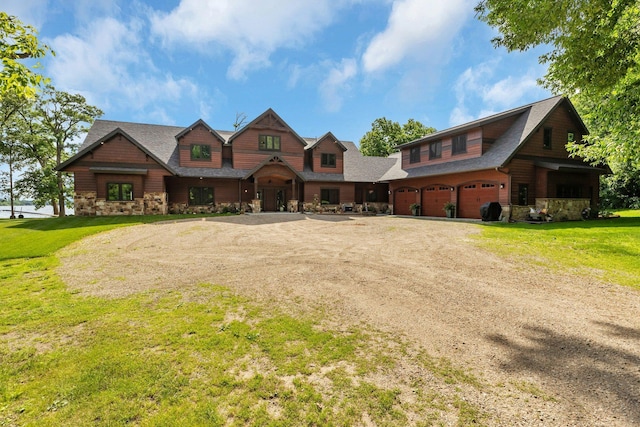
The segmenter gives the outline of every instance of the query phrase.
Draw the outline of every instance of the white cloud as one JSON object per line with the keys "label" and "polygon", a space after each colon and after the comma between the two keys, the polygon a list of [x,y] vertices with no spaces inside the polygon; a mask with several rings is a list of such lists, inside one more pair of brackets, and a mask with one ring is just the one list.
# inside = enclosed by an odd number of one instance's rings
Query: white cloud
{"label": "white cloud", "polygon": [[2,5],[2,11],[10,15],[18,17],[23,24],[31,25],[38,30],[40,30],[46,20],[49,0],[17,0],[15,1],[4,1]]}
{"label": "white cloud", "polygon": [[270,57],[277,49],[299,47],[332,22],[341,7],[350,2],[346,0],[335,1],[327,0],[221,0],[205,2],[198,0],[181,0],[180,4],[171,13],[157,12],[151,14],[152,33],[159,37],[165,44],[198,49],[205,52],[225,53],[231,51],[233,58],[226,74],[233,79],[244,79],[248,71],[270,66]]}
{"label": "white cloud", "polygon": [[177,78],[169,73],[162,74],[158,72],[149,54],[145,49],[141,39],[143,22],[134,19],[126,23],[108,17],[95,20],[77,35],[65,34],[48,41],[56,52],[56,57],[52,58],[47,66],[47,71],[58,89],[83,94],[89,102],[103,109],[117,108],[137,110],[152,109],[150,114],[165,120],[168,116],[158,106],[163,103],[178,103],[182,97],[196,98],[199,92],[197,85],[185,78]]}
{"label": "white cloud", "polygon": [[[458,78],[454,87],[457,104],[450,115],[449,122],[452,126],[488,116],[523,103],[524,99],[536,96],[543,91],[537,84],[536,75],[540,75],[539,70],[530,70],[525,74],[517,76],[508,75],[496,82],[493,80],[497,70],[505,71],[500,59],[494,59],[466,69]],[[474,114],[469,112],[471,105],[481,105],[481,109]]]}
{"label": "white cloud", "polygon": [[385,30],[373,37],[362,58],[363,65],[365,72],[372,72],[383,71],[398,64],[408,58],[419,62],[436,63],[442,61],[451,50],[452,42],[464,24],[473,14],[473,4],[468,0],[450,0],[445,2],[440,0],[395,0]]}
{"label": "white cloud", "polygon": [[341,109],[344,98],[350,91],[350,81],[356,76],[358,71],[357,64],[355,59],[343,59],[339,64],[333,64],[325,80],[320,84],[319,89],[320,95],[323,101],[326,110],[330,112],[335,112]]}

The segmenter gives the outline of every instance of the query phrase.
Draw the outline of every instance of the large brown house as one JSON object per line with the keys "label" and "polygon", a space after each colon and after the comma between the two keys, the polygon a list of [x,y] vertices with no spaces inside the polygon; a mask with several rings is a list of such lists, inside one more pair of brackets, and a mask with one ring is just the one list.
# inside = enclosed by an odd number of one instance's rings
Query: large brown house
{"label": "large brown house", "polygon": [[409,215],[412,205],[420,205],[419,215],[444,216],[443,205],[448,202],[456,204],[456,217],[479,218],[481,205],[487,202],[500,202],[503,218],[523,218],[533,209],[544,209],[560,218],[573,219],[586,207],[596,208],[598,201],[598,177],[607,170],[590,166],[579,159],[570,158],[565,148],[567,141],[578,141],[588,132],[569,99],[554,97],[436,133],[400,146],[400,151],[388,158],[363,157],[354,143],[338,140],[330,131],[319,138],[303,138],[270,109],[236,132],[215,130],[200,119],[187,128],[100,120],[94,123],[78,153],[60,166],[60,170],[73,173],[75,181],[75,214],[80,215],[157,214],[240,210],[246,211],[335,212],[371,210]]}

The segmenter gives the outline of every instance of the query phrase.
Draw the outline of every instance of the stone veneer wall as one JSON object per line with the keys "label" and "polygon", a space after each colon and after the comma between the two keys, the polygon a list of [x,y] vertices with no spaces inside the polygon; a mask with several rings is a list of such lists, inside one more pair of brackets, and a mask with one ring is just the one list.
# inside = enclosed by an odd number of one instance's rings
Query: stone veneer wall
{"label": "stone veneer wall", "polygon": [[96,192],[79,192],[74,194],[74,215],[79,216],[96,216],[96,199],[97,197]]}
{"label": "stone veneer wall", "polygon": [[548,215],[551,215],[553,221],[579,220],[583,219],[582,215],[582,211],[587,208],[590,208],[590,199],[571,199],[549,198],[543,199],[536,199],[536,210],[546,209]]}
{"label": "stone veneer wall", "polygon": [[537,212],[544,211],[550,216],[550,220],[554,221],[583,220],[582,214],[583,210],[590,207],[590,199],[572,199],[550,198],[544,198],[536,200],[535,206],[512,206],[511,219],[518,221],[525,221],[530,219],[529,214],[532,208]]}
{"label": "stone veneer wall", "polygon": [[100,216],[123,215],[141,215],[145,214],[152,215],[164,215],[168,213],[167,193],[162,192],[158,193],[145,193],[143,198],[137,198],[131,201],[108,201],[103,198],[97,199],[96,192],[79,192],[74,195],[74,205],[75,215],[80,216]]}
{"label": "stone veneer wall", "polygon": [[157,192],[155,193],[144,193],[144,214],[149,215],[165,215],[169,213],[168,206],[168,196],[166,192]]}
{"label": "stone veneer wall", "polygon": [[234,213],[238,212],[242,213],[250,209],[249,204],[243,202],[242,204],[236,203],[221,203],[203,206],[190,206],[185,203],[173,203],[168,209],[170,214],[198,214],[221,213]]}

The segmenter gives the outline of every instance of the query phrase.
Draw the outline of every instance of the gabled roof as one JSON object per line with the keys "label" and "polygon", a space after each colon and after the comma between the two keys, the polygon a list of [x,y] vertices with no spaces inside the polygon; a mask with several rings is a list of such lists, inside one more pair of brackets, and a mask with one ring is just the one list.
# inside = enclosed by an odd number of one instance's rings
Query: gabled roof
{"label": "gabled roof", "polygon": [[343,143],[334,136],[332,132],[328,132],[322,136],[311,143],[308,142],[308,144],[305,148],[305,150],[309,150],[313,149],[322,141],[327,138],[328,138],[338,145],[343,151],[347,151],[347,149]]}
{"label": "gabled roof", "polygon": [[[119,135],[123,136],[147,155],[170,172],[175,174],[175,171],[168,163],[166,159],[172,157],[168,150],[162,150],[163,144],[156,144],[152,143],[147,140],[140,141],[120,127],[113,128],[108,126],[105,122],[97,120],[98,126],[94,123],[87,136],[78,153],[59,165],[56,169],[62,170],[77,160],[89,153],[115,136]],[[148,125],[131,124],[129,128],[139,135],[144,137],[144,131],[141,130]],[[101,134],[97,128],[102,129],[111,129],[111,131],[99,137],[97,136]],[[143,132],[135,132],[136,130]]]}
{"label": "gabled roof", "polygon": [[220,134],[213,129],[202,119],[198,119],[196,122],[186,128],[175,136],[176,141],[177,140],[190,132],[199,125],[203,126],[212,134],[223,143],[227,142]]}
{"label": "gabled roof", "polygon": [[509,129],[500,136],[482,156],[478,157],[429,165],[403,170],[400,156],[398,156],[396,164],[383,176],[382,180],[394,180],[407,178],[431,176],[491,169],[505,166],[523,145],[542,125],[552,112],[562,105],[566,106],[581,126],[580,132],[587,135],[588,131],[572,104],[567,98],[557,96],[551,98],[457,126],[431,134],[417,140],[399,146],[402,150],[411,146],[441,139],[445,136],[453,135],[500,120],[510,117],[517,117]]}
{"label": "gabled roof", "polygon": [[252,175],[265,166],[274,161],[276,161],[289,169],[300,179],[304,181],[303,176],[299,173],[285,160],[278,155],[272,155],[263,161],[251,170],[246,173],[242,178],[247,179]]}
{"label": "gabled roof", "polygon": [[292,134],[303,146],[308,145],[304,138],[300,137],[273,109],[269,108],[263,113],[255,119],[243,127],[235,133],[228,139],[228,143],[232,143],[237,137],[246,131],[255,126],[262,121],[266,119],[270,116],[275,119],[276,122],[279,122],[284,129]]}

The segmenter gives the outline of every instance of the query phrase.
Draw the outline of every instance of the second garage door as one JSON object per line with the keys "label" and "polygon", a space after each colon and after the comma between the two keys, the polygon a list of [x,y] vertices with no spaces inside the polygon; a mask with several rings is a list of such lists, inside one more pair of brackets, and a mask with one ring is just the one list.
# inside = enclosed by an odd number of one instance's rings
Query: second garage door
{"label": "second garage door", "polygon": [[470,183],[459,187],[458,202],[458,210],[457,217],[464,218],[481,218],[480,211],[480,207],[487,202],[494,202],[498,201],[498,185],[491,183],[487,183],[478,182],[474,183]]}
{"label": "second garage door", "polygon": [[397,189],[395,193],[394,210],[395,215],[411,215],[412,213],[410,207],[411,204],[418,203],[416,194],[418,190],[409,188]]}
{"label": "second garage door", "polygon": [[450,201],[451,197],[451,186],[435,185],[424,188],[422,195],[422,212],[424,216],[445,217],[445,212],[443,209],[445,203]]}

